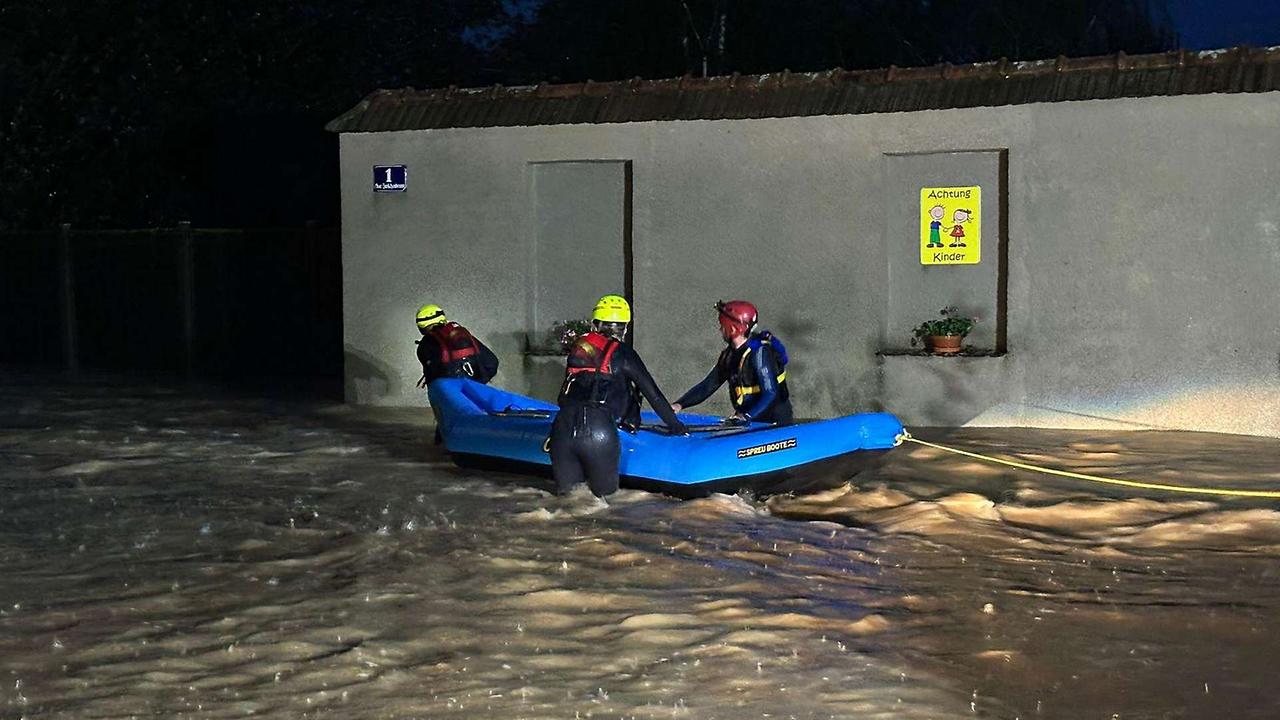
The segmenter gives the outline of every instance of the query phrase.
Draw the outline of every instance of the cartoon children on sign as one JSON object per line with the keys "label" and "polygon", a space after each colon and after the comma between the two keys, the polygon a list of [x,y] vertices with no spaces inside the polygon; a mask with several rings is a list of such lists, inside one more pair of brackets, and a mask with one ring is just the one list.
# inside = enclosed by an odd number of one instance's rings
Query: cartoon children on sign
{"label": "cartoon children on sign", "polygon": [[926,247],[943,247],[941,236],[942,219],[945,215],[945,207],[939,204],[932,207],[929,211],[930,218],[928,243]]}
{"label": "cartoon children on sign", "polygon": [[[954,225],[950,233],[952,240],[949,247],[966,247],[964,242],[965,232],[962,223],[968,222],[971,218],[971,211],[967,209],[955,209],[953,216]],[[939,241],[939,248],[941,244]]]}

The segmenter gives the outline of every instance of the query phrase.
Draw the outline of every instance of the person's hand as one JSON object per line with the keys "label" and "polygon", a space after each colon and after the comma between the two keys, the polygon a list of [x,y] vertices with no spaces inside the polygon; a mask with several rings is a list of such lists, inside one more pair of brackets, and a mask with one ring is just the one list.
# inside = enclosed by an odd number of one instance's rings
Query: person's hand
{"label": "person's hand", "polygon": [[728,416],[723,419],[723,423],[727,425],[745,425],[750,422],[748,418],[741,413],[735,413],[735,414]]}
{"label": "person's hand", "polygon": [[668,426],[668,430],[671,435],[688,435],[689,433],[687,427],[681,422],[678,421],[673,425]]}
{"label": "person's hand", "polygon": [[679,413],[685,408],[679,403],[671,403],[671,408],[674,413]]}
{"label": "person's hand", "polygon": [[420,389],[425,389],[427,385],[427,381],[424,373],[416,383],[416,387]]}

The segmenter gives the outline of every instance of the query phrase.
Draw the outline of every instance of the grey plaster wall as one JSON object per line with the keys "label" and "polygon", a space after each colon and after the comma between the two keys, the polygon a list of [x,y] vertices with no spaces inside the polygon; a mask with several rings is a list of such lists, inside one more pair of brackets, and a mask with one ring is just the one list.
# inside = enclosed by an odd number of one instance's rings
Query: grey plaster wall
{"label": "grey plaster wall", "polygon": [[[536,234],[531,163],[574,159],[633,162],[633,274],[638,348],[668,395],[677,395],[704,375],[719,349],[712,302],[742,296],[760,305],[762,323],[786,340],[794,358],[789,377],[800,416],[826,416],[884,407],[911,424],[1036,425],[1062,427],[1172,427],[1280,436],[1280,200],[1274,189],[1280,166],[1280,93],[1098,101],[860,116],[420,131],[341,136],[347,397],[359,403],[419,404],[412,313],[421,302],[437,302],[491,345],[504,361],[497,383],[514,390],[551,398],[558,382],[558,361],[523,355]],[[1000,149],[1008,150],[1008,355],[949,363],[942,358],[879,357],[878,349],[905,344],[910,328],[888,322],[890,276],[885,237],[895,197],[886,155]],[[374,195],[369,184],[372,164],[409,164],[410,186],[404,195]],[[722,394],[708,409],[728,409]]]}

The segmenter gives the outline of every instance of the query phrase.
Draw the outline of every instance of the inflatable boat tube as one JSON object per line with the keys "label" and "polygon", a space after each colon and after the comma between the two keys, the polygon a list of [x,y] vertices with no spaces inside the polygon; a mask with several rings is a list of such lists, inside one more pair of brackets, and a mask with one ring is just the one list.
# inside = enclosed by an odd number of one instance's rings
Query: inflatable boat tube
{"label": "inflatable boat tube", "polygon": [[[620,471],[622,486],[657,491],[685,497],[748,489],[761,493],[802,492],[838,486],[848,480],[874,458],[893,447],[903,426],[892,414],[867,413],[779,426],[757,423],[736,426],[724,425],[718,417],[682,413],[678,416],[690,429],[686,436],[670,436],[652,411],[642,412],[643,425],[635,434],[619,430],[621,445]],[[458,465],[550,476],[550,458],[544,448],[558,406],[465,379],[440,379],[429,385],[429,396],[447,450]]]}

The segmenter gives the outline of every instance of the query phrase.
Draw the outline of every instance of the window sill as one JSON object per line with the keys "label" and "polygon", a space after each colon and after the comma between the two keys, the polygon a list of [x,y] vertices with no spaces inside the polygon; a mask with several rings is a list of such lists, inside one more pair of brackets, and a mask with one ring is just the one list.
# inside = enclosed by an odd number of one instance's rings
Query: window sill
{"label": "window sill", "polygon": [[959,353],[943,354],[935,353],[922,349],[915,348],[895,349],[882,349],[876,353],[876,357],[910,357],[933,358],[1000,358],[1006,356],[1008,352],[1003,352],[992,349],[986,349],[970,347],[964,347]]}

